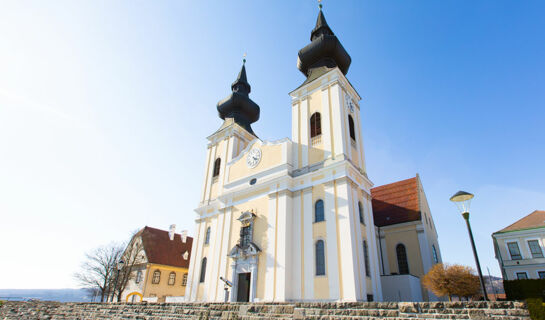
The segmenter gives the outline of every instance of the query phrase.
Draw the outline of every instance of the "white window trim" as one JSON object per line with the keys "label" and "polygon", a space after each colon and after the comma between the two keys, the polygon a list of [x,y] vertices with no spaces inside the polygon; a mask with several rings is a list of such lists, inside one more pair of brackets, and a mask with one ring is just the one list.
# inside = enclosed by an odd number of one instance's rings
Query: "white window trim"
{"label": "white window trim", "polygon": [[525,273],[527,277],[527,279],[531,279],[530,278],[528,274],[528,271],[520,270],[516,271],[514,271],[514,280],[519,280],[517,274],[518,273]]}
{"label": "white window trim", "polygon": [[545,272],[545,270],[536,270],[536,273],[537,279],[540,279],[539,274],[539,272]]}
{"label": "white window trim", "polygon": [[[314,258],[314,262],[313,260],[314,268],[314,277],[317,278],[323,278],[327,277],[328,273],[327,266],[327,244],[325,239],[321,237],[317,237],[314,241],[313,249],[314,253],[313,252]],[[325,273],[322,275],[317,275],[317,268],[316,245],[319,240],[322,240],[324,244],[324,267]]]}
{"label": "white window trim", "polygon": [[516,242],[518,246],[521,257],[522,260],[526,259],[526,258],[521,248],[520,241],[517,239],[505,239],[504,242],[506,251],[511,261],[517,261],[519,260],[514,260],[511,255],[511,253],[508,246],[508,243]]}
{"label": "white window trim", "polygon": [[540,238],[538,237],[534,237],[530,238],[525,238],[525,241],[526,247],[528,251],[529,257],[531,257],[533,259],[542,259],[540,258],[534,258],[530,248],[528,242],[533,240],[537,240],[542,254],[544,256],[541,258],[545,258],[545,253],[543,249],[543,244]]}

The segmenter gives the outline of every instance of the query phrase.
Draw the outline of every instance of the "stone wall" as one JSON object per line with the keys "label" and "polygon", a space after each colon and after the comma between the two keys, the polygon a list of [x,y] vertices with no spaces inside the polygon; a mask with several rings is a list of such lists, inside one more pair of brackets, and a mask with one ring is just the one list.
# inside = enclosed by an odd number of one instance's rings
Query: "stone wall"
{"label": "stone wall", "polygon": [[376,319],[405,320],[424,319],[466,319],[483,320],[487,319],[510,320],[530,320],[528,312],[524,303],[518,302],[433,302],[429,303],[395,302],[330,303],[232,303],[228,304],[218,303],[181,303],[177,304],[155,303],[118,303],[112,304],[90,303],[23,302],[6,302],[0,308],[0,320],[19,319],[55,319],[59,320],[94,319],[113,319],[117,320],[134,319],[144,320],[161,319],[300,319],[362,319],[367,320]]}

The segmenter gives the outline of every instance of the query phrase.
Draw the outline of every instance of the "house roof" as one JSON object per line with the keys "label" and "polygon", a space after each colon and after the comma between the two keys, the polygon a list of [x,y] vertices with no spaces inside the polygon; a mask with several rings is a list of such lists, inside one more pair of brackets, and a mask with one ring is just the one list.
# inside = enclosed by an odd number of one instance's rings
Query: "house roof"
{"label": "house roof", "polygon": [[[188,236],[185,243],[183,243],[180,234],[175,233],[173,240],[170,240],[168,231],[153,228],[146,226],[136,234],[141,236],[144,249],[149,263],[159,264],[178,267],[188,268],[191,257],[191,250],[193,238]],[[185,260],[183,258],[183,254],[187,251],[189,254],[189,259]]]}
{"label": "house roof", "polygon": [[534,228],[545,227],[545,211],[541,210],[536,210],[505,228],[498,231],[495,233],[500,233]]}
{"label": "house roof", "polygon": [[419,205],[418,182],[418,177],[412,178],[373,188],[371,190],[373,213],[375,225],[380,227],[395,224],[421,220],[421,214]]}

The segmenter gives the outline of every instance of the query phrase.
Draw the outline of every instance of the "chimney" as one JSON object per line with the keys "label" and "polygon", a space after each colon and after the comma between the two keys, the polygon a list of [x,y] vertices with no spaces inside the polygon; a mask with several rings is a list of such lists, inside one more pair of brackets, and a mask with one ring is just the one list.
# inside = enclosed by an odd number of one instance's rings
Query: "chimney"
{"label": "chimney", "polygon": [[186,243],[187,239],[187,235],[188,231],[187,230],[183,230],[181,233],[181,238],[183,243]]}
{"label": "chimney", "polygon": [[169,236],[170,240],[174,240],[175,230],[176,230],[176,226],[177,225],[174,224],[170,225],[169,234]]}

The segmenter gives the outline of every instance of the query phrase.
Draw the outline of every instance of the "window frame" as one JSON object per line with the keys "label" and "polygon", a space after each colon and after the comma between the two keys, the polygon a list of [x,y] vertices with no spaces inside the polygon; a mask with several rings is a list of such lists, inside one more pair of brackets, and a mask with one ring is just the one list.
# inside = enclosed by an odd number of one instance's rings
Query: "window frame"
{"label": "window frame", "polygon": [[[402,275],[405,274],[410,274],[410,269],[409,264],[407,251],[406,246],[402,243],[398,243],[396,246],[396,257],[398,269],[398,274]],[[402,272],[401,270],[400,255],[398,249],[399,248],[401,248],[402,247],[404,251],[404,256],[406,267],[406,272]]]}
{"label": "window frame", "polygon": [[213,169],[213,173],[212,178],[215,178],[219,176],[221,167],[221,157],[219,157],[215,159]]}
{"label": "window frame", "polygon": [[311,115],[309,120],[310,122],[310,138],[313,138],[321,135],[322,134],[321,125],[321,113],[316,111]]}
{"label": "window frame", "polygon": [[432,256],[435,263],[435,264],[439,263],[437,251],[435,245],[436,244],[432,244]]}
{"label": "window frame", "polygon": [[173,286],[175,284],[176,278],[176,272],[172,271],[169,273],[169,277],[167,283],[169,286]]}
{"label": "window frame", "polygon": [[[314,258],[315,274],[314,272],[315,277],[323,277],[327,276],[327,265],[326,248],[326,244],[324,239],[322,238],[317,238],[315,242],[314,243]],[[318,257],[317,253],[318,249],[318,244],[320,241],[323,245],[323,274],[318,274]]]}
{"label": "window frame", "polygon": [[187,286],[188,274],[189,273],[184,273],[182,279],[182,284],[180,285],[184,286]]}
{"label": "window frame", "polygon": [[[509,253],[510,260],[516,261],[525,259],[524,258],[519,241],[517,240],[505,240],[505,245],[508,255]],[[510,249],[509,248],[509,244],[512,243],[516,243],[519,253],[520,258],[518,259],[514,259]]]}
{"label": "window frame", "polygon": [[[526,271],[516,271],[514,272],[515,280],[524,280],[529,279],[528,272]],[[526,278],[519,278],[519,274],[525,274]]]}
{"label": "window frame", "polygon": [[152,278],[152,284],[160,284],[161,275],[161,271],[157,269],[153,271]]}
{"label": "window frame", "polygon": [[[544,258],[545,256],[544,257],[543,247],[541,242],[539,238],[527,238],[525,240],[528,251],[531,257],[531,258],[536,259]],[[541,256],[535,257],[533,252],[532,252],[530,244],[530,241],[536,241],[540,251]]]}
{"label": "window frame", "polygon": [[[321,199],[317,199],[314,203],[314,213],[313,217],[314,223],[317,223],[325,221],[325,205],[323,200]],[[323,219],[319,220],[317,218],[317,206],[321,201],[321,218]]]}

